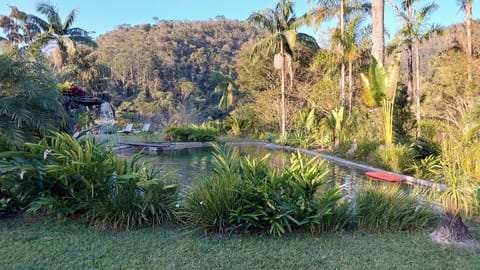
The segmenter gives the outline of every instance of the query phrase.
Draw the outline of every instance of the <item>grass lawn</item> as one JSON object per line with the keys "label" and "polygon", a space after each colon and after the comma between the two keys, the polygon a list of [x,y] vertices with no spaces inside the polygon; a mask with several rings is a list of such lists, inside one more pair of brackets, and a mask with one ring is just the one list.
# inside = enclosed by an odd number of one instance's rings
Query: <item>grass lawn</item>
{"label": "grass lawn", "polygon": [[[78,223],[18,218],[12,219],[0,220],[0,269],[480,269],[480,257],[478,252],[433,244],[429,239],[429,232],[402,233],[378,235],[357,232],[340,235],[293,235],[281,237],[257,236],[205,237],[200,233],[192,232],[187,229],[159,228],[148,228],[127,232],[99,232]],[[480,230],[472,229],[478,240]]]}

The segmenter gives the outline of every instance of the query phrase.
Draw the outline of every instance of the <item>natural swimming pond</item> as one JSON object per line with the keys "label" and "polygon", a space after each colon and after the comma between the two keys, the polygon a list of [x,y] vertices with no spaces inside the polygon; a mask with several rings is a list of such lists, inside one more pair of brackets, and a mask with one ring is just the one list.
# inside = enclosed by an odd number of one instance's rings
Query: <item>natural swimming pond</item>
{"label": "natural swimming pond", "polygon": [[[168,151],[145,151],[146,157],[157,166],[164,173],[170,172],[175,179],[179,182],[183,189],[187,188],[201,179],[202,175],[209,174],[212,167],[213,150],[209,147],[203,148],[196,148]],[[363,185],[371,181],[365,176],[364,171],[344,166],[340,166],[332,162],[326,160],[324,161],[329,171],[328,176],[335,186],[342,186],[345,192],[346,196],[350,197]],[[290,151],[274,149],[269,149],[263,145],[243,146],[232,146],[243,154],[250,155],[250,157],[260,159],[270,152],[269,163],[276,168],[280,168],[288,163],[291,153]],[[136,147],[119,153],[124,156],[129,156],[136,152],[141,148]]]}

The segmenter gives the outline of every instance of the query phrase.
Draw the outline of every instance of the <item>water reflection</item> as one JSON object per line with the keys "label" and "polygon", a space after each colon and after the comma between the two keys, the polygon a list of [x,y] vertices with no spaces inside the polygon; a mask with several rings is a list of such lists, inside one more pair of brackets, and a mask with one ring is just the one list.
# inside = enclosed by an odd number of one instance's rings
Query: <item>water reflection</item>
{"label": "water reflection", "polygon": [[[157,152],[152,149],[144,152],[147,154],[146,158],[150,159],[162,172],[171,174],[182,186],[184,190],[200,179],[206,174],[210,173],[212,166],[212,148],[196,148],[192,149],[187,149],[172,151]],[[355,192],[361,188],[361,186],[369,181],[363,171],[338,165],[329,161],[325,160],[326,167],[330,171],[326,176],[330,178],[332,185],[342,188],[346,197],[350,199],[355,196]],[[281,168],[289,163],[289,160],[292,153],[288,151],[275,149],[268,149],[262,146],[233,146],[243,155],[249,155],[250,157],[259,159],[263,157],[267,154],[271,154],[267,162],[275,168]],[[123,156],[131,156],[140,149],[134,149],[127,152],[119,153]]]}

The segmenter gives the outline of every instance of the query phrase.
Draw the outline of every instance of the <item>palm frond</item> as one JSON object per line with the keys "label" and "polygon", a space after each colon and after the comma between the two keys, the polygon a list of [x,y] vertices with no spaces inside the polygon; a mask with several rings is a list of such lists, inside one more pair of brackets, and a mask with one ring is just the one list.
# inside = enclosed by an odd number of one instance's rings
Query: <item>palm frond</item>
{"label": "palm frond", "polygon": [[276,30],[275,31],[274,22],[274,16],[271,15],[274,14],[273,10],[269,9],[265,9],[265,10],[259,12],[255,12],[250,15],[247,20],[251,24],[267,30],[269,33],[274,34]]}
{"label": "palm frond", "polygon": [[61,29],[62,29],[62,31],[66,33],[67,31],[71,30],[71,26],[72,26],[75,20],[76,16],[77,9],[73,9],[67,16],[65,19],[65,20]]}

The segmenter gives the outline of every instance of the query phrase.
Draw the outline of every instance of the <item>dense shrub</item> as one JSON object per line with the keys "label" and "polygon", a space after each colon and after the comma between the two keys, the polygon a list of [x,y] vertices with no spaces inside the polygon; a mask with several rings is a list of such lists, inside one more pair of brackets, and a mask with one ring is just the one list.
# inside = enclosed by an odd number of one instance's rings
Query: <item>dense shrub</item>
{"label": "dense shrub", "polygon": [[263,232],[277,235],[281,235],[295,229],[317,231],[329,231],[342,229],[351,219],[349,209],[343,201],[343,196],[340,189],[329,187],[325,177],[327,172],[323,163],[314,158],[307,159],[299,154],[292,154],[290,165],[277,172],[267,164],[268,155],[261,159],[252,159],[247,156],[241,156],[229,147],[223,147],[215,145],[214,167],[211,175],[206,176],[204,181],[200,181],[192,190],[186,199],[185,207],[193,225],[208,230],[218,232]]}
{"label": "dense shrub", "polygon": [[410,146],[414,153],[414,157],[417,159],[421,159],[425,158],[429,156],[440,156],[441,154],[441,150],[439,145],[432,141],[430,141],[426,139],[419,138],[413,142]]}
{"label": "dense shrub", "polygon": [[91,223],[100,228],[132,228],[145,223],[159,224],[168,221],[177,221],[178,217],[175,206],[177,194],[175,185],[167,185],[164,178],[159,176],[155,169],[149,169],[146,163],[140,161],[141,155],[137,154],[129,160],[120,159],[109,147],[94,144],[90,139],[80,143],[67,134],[57,134],[56,136],[43,139],[37,144],[26,144],[27,151],[17,152],[4,152],[0,161],[0,170],[4,171],[0,178],[0,186],[3,192],[9,192],[11,196],[21,194],[28,205],[27,212],[32,213],[40,212],[60,216],[88,216]]}
{"label": "dense shrub", "polygon": [[413,151],[407,146],[401,145],[392,145],[387,147],[380,147],[374,152],[373,163],[376,165],[385,169],[399,173],[402,173],[408,170],[409,166],[413,163],[414,155]]}
{"label": "dense shrub", "polygon": [[368,141],[363,141],[358,143],[358,146],[355,152],[354,151],[355,157],[356,158],[361,160],[365,160],[369,158],[371,154],[375,152],[378,148],[380,145],[380,143]]}
{"label": "dense shrub", "polygon": [[355,195],[355,216],[358,228],[374,232],[380,233],[409,230],[424,228],[434,219],[434,212],[432,207],[427,203],[420,200],[421,196],[419,191],[415,189],[407,191],[402,189],[400,185],[396,185],[381,183],[373,183],[364,187]]}
{"label": "dense shrub", "polygon": [[166,135],[170,141],[194,142],[214,141],[218,135],[218,131],[212,128],[208,127],[197,126],[179,127],[175,126],[171,126],[164,130]]}

